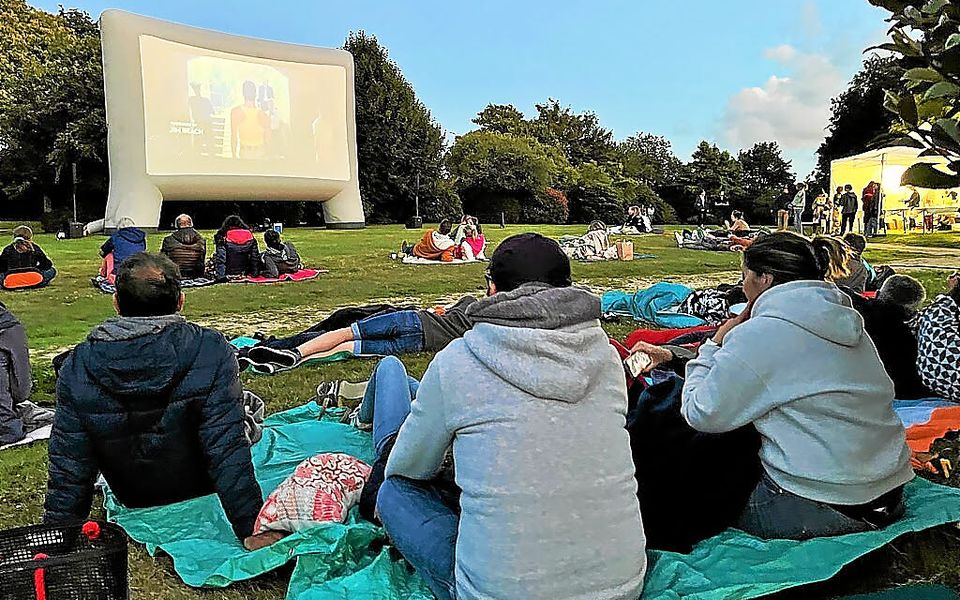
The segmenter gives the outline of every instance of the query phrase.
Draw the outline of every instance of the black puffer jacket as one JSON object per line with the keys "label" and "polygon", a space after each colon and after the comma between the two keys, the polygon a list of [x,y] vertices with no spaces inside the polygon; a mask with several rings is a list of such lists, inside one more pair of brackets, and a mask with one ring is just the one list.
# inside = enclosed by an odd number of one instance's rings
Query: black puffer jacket
{"label": "black puffer jacket", "polygon": [[130,508],[164,505],[216,492],[238,538],[250,535],[263,498],[255,477],[249,448],[244,437],[242,394],[235,354],[221,334],[186,322],[177,315],[155,318],[114,318],[97,327],[64,361],[57,383],[57,411],[49,445],[49,478],[44,521],[55,522],[86,518],[91,506],[93,487],[98,471],[102,472],[119,501]]}
{"label": "black puffer jacket", "polygon": [[165,238],[162,243],[161,252],[178,265],[182,278],[187,279],[202,277],[205,269],[206,243],[202,236],[192,227],[180,229]]}

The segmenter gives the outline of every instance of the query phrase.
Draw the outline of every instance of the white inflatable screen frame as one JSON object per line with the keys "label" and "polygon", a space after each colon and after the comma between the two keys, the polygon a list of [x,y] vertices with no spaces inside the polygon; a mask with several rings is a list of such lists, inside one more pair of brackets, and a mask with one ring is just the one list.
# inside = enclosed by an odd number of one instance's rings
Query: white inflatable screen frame
{"label": "white inflatable screen frame", "polygon": [[[359,191],[355,115],[354,66],[352,54],[342,50],[319,48],[231,35],[155,19],[111,9],[103,12],[100,18],[107,127],[107,140],[110,177],[109,193],[104,220],[88,224],[88,232],[114,229],[121,218],[129,216],[139,228],[152,229],[159,225],[162,201],[207,200],[238,201],[322,201],[327,227],[347,229],[364,227],[364,215]],[[192,47],[199,51],[248,58],[260,63],[280,62],[339,67],[345,71],[345,116],[347,169],[334,168],[336,178],[291,175],[206,173],[162,174],[148,172],[146,112],[144,102],[144,78],[140,40],[147,37]]]}

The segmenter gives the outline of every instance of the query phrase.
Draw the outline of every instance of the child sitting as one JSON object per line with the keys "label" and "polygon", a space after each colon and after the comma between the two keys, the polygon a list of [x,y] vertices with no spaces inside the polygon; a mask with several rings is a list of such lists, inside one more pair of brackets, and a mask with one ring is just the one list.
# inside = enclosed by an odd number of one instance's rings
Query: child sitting
{"label": "child sitting", "polygon": [[281,275],[295,273],[303,267],[298,253],[292,242],[282,240],[280,234],[274,230],[269,230],[264,233],[264,241],[267,248],[262,254],[263,268],[262,274],[266,277],[276,279]]}
{"label": "child sitting", "polygon": [[477,231],[477,227],[472,224],[467,224],[462,227],[464,234],[463,240],[458,247],[458,257],[465,261],[486,260],[484,250],[486,243],[485,237]]}

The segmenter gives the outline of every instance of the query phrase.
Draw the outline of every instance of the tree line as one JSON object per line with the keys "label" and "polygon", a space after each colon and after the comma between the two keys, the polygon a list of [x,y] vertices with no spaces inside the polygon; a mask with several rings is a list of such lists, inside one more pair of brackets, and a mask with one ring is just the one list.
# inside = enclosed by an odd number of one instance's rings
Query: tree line
{"label": "tree line", "polygon": [[[618,141],[593,111],[577,112],[553,98],[538,104],[531,119],[514,105],[488,104],[473,119],[475,128],[450,141],[377,38],[362,31],[349,34],[343,46],[355,60],[356,116],[360,188],[368,223],[402,222],[414,214],[415,197],[427,221],[468,212],[488,221],[504,217],[510,223],[580,223],[598,219],[617,223],[631,204],[654,205],[660,222],[685,222],[695,219],[695,200],[702,191],[713,200],[721,195],[753,221],[771,221],[778,195],[797,178],[775,141],[762,142],[735,154],[704,140],[686,162],[676,156],[667,138],[642,131]],[[73,164],[77,170],[76,193],[81,220],[100,217],[106,201],[108,179],[102,66],[98,25],[85,12],[61,8],[56,15],[28,6],[24,0],[0,0],[0,217],[64,221],[72,206]],[[817,178],[829,177],[829,160],[859,149],[851,146],[892,120],[882,107],[885,65],[870,59],[846,93],[834,100],[834,119],[819,154]],[[178,202],[165,204],[164,224],[183,209],[195,213],[201,226],[212,226],[226,212],[238,212],[253,222],[267,217],[288,222],[319,222],[321,208],[313,203]]]}

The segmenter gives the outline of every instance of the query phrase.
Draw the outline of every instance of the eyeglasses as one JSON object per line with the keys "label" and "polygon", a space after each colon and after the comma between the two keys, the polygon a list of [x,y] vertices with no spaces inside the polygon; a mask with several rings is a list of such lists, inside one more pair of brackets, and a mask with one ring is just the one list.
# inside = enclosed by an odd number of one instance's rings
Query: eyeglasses
{"label": "eyeglasses", "polygon": [[493,283],[493,280],[489,269],[488,269],[484,271],[484,276],[485,278],[487,283],[489,284]]}

